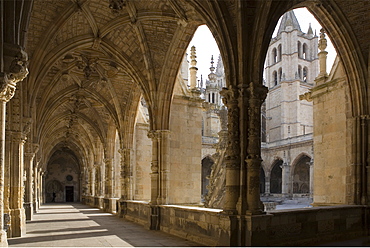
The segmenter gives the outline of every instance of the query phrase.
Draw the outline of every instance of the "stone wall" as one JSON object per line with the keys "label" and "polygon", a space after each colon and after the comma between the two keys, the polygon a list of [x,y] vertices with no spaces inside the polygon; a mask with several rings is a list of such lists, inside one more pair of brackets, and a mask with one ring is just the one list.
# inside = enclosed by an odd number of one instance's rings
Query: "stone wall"
{"label": "stone wall", "polygon": [[202,139],[201,133],[202,119],[201,108],[200,103],[202,102],[198,98],[175,96],[173,100],[171,108],[170,135],[170,151],[169,198],[169,203],[174,203],[178,204],[187,203],[199,203],[201,199],[201,161]]}
{"label": "stone wall", "polygon": [[[251,243],[248,245],[255,246],[309,246],[323,244],[334,241],[346,240],[366,235],[366,224],[369,220],[369,208],[362,206],[330,206],[326,207],[320,207],[279,211],[272,211],[264,215],[244,216],[239,216],[246,229],[245,237],[250,237]],[[237,217],[222,214],[222,210],[218,209],[203,208],[173,205],[163,205],[159,207],[159,229],[167,233],[196,242],[202,245],[209,246],[229,246],[232,238],[230,229],[236,230]],[[151,207],[147,202],[131,201],[126,201],[120,204],[126,204],[124,218],[135,222],[149,228],[151,219]]]}
{"label": "stone wall", "polygon": [[150,224],[151,208],[148,202],[140,201],[122,201],[124,202],[120,202],[121,206],[120,208],[121,208],[122,213],[121,213],[124,217],[126,219],[134,222],[140,224],[149,229]]}
{"label": "stone wall", "polygon": [[152,141],[148,138],[149,124],[143,123],[137,123],[135,130],[135,164],[133,180],[134,180],[134,200],[150,200],[151,181],[150,176],[151,170],[150,168],[152,156]]}
{"label": "stone wall", "polygon": [[318,79],[316,87],[312,91],[312,96],[314,104],[314,156],[315,160],[314,173],[314,204],[319,205],[342,204],[349,204],[347,197],[348,194],[353,195],[354,192],[350,189],[351,182],[347,177],[353,163],[351,154],[352,152],[352,145],[351,136],[353,128],[350,124],[350,119],[348,102],[349,98],[348,94],[349,92],[348,84],[343,77],[344,73],[341,65],[334,64],[333,67],[334,72],[332,77],[324,81]]}
{"label": "stone wall", "polygon": [[228,240],[230,226],[228,217],[220,215],[221,210],[217,209],[209,209],[203,208],[166,205],[160,207],[160,230],[182,238],[188,239],[207,246],[217,246],[224,243],[224,240]]}
{"label": "stone wall", "polygon": [[348,240],[349,239],[366,235],[366,229],[364,223],[367,222],[369,209],[361,206],[332,206],[328,207],[321,207],[305,209],[271,212],[264,216],[254,216],[247,220],[250,224],[252,232],[252,245],[257,246],[308,246],[320,244],[332,241]]}

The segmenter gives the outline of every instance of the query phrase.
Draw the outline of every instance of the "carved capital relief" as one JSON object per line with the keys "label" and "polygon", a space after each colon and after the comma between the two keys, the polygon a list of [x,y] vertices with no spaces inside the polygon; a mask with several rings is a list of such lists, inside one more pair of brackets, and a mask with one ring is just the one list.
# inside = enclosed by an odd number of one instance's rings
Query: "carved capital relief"
{"label": "carved capital relief", "polygon": [[112,159],[108,158],[106,158],[102,161],[104,162],[106,166],[110,166],[112,162]]}
{"label": "carved capital relief", "polygon": [[17,83],[23,80],[28,74],[28,68],[27,70],[28,62],[28,57],[26,52],[24,52],[22,48],[18,46],[5,43],[4,46],[4,72],[0,72],[0,101],[8,102],[14,95]]}

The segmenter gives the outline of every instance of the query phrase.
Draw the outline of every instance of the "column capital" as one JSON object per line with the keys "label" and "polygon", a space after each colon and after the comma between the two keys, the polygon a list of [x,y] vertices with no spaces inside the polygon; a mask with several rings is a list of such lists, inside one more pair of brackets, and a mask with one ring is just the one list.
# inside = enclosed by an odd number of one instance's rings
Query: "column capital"
{"label": "column capital", "polygon": [[103,162],[106,164],[110,164],[111,163],[113,159],[111,158],[107,158],[103,159]]}
{"label": "column capital", "polygon": [[220,91],[220,95],[224,98],[222,98],[224,104],[225,104],[228,108],[230,104],[237,104],[238,100],[239,93],[238,89],[234,86],[231,85],[230,88],[225,88],[225,87]]}
{"label": "column capital", "polygon": [[266,99],[268,91],[268,88],[260,83],[250,82],[247,89],[246,88],[247,93],[247,97],[248,95],[249,99],[256,100],[260,100],[262,105],[262,102]]}
{"label": "column capital", "polygon": [[153,139],[151,140],[155,139],[159,139],[163,138],[163,136],[170,133],[170,130],[150,130],[148,133],[148,138]]}
{"label": "column capital", "polygon": [[26,143],[25,148],[25,156],[33,157],[38,152],[39,148],[39,144],[33,143]]}
{"label": "column capital", "polygon": [[28,68],[27,70],[28,62],[28,56],[26,52],[20,46],[13,44],[4,43],[4,71],[0,72],[0,101],[7,102],[14,96],[16,85],[18,82],[23,80],[28,74]]}

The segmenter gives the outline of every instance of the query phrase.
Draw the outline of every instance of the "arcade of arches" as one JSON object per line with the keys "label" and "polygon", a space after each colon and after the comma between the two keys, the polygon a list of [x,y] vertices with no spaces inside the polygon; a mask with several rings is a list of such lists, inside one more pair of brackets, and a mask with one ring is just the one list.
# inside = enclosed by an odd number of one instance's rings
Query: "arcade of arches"
{"label": "arcade of arches", "polygon": [[[98,207],[153,229],[171,233],[210,246],[306,245],[368,234],[369,190],[368,147],[369,91],[370,4],[367,0],[351,1],[345,0],[285,1],[263,0],[232,0],[228,1],[198,0],[66,0],[56,1],[26,0],[1,1],[0,64],[1,93],[0,142],[0,244],[6,247],[8,238],[26,234],[26,219],[32,221],[32,215],[42,203],[52,202],[77,201]],[[320,73],[315,82],[315,87],[303,97],[314,102],[314,160],[313,208],[284,212],[264,212],[260,199],[261,147],[261,107],[268,90],[262,84],[263,65],[273,31],[280,17],[287,11],[298,7],[306,7],[318,19],[333,42],[339,56],[332,72],[328,74],[325,67],[325,44],[319,44]],[[221,210],[193,206],[200,203],[202,190],[201,173],[201,103],[195,80],[190,80],[188,88],[176,85],[186,49],[197,27],[204,24],[208,26],[219,46],[225,69],[227,85],[221,92],[228,110],[227,138],[225,154],[221,154],[225,159],[225,195]],[[302,156],[295,164],[293,192],[308,192],[307,157]],[[271,179],[271,190],[278,192],[284,188],[280,181]],[[278,157],[270,178],[283,172]],[[147,106],[147,112],[140,110],[142,105]],[[190,74],[197,69],[192,66]]]}

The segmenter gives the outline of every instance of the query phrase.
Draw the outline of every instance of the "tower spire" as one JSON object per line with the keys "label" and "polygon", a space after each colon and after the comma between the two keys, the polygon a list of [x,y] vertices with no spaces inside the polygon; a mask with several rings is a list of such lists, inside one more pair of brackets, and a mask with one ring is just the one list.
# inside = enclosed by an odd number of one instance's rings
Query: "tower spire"
{"label": "tower spire", "polygon": [[309,23],[309,27],[307,33],[309,35],[313,35],[313,31],[311,25],[311,23]]}

